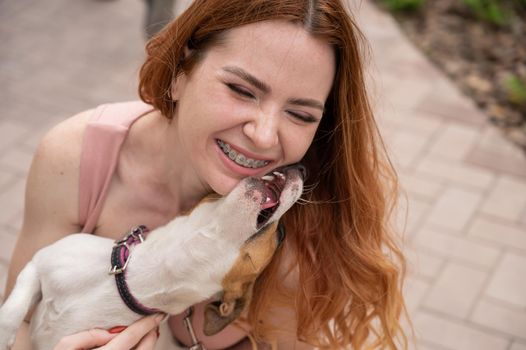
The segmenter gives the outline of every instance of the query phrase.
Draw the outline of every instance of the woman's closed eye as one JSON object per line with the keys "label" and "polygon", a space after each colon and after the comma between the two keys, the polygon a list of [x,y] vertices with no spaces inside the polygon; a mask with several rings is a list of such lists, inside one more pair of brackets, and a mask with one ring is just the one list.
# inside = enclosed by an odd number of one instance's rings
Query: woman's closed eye
{"label": "woman's closed eye", "polygon": [[[240,85],[232,83],[225,83],[226,86],[233,92],[243,98],[251,99],[255,99],[256,97],[250,90]],[[318,122],[318,118],[315,117],[307,113],[303,113],[291,110],[285,111],[291,116],[301,122],[306,123],[314,123]]]}
{"label": "woman's closed eye", "polygon": [[226,83],[226,85],[230,90],[239,95],[246,98],[255,98],[254,94],[249,90],[239,85],[230,83]]}
{"label": "woman's closed eye", "polygon": [[303,122],[308,123],[314,123],[318,122],[318,119],[315,117],[309,114],[301,113],[293,111],[288,110],[287,113],[293,117]]}

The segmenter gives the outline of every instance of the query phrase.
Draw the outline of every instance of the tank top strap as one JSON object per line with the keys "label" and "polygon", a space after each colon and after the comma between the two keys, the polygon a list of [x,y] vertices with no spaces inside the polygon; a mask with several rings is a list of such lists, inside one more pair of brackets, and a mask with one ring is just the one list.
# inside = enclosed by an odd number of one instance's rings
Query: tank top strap
{"label": "tank top strap", "polygon": [[116,167],[120,150],[131,126],[138,118],[153,110],[152,106],[139,101],[100,105],[94,109],[88,121],[84,134],[80,159],[79,194],[79,221],[82,227],[82,232],[93,233],[96,227],[111,180]]}

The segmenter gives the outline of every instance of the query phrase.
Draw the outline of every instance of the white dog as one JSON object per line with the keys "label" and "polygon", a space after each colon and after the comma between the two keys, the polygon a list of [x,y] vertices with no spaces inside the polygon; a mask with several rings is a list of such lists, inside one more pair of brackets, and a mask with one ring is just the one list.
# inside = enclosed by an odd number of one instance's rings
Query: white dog
{"label": "white dog", "polygon": [[[133,244],[141,232],[137,230],[126,239],[126,244],[88,234],[72,234],[39,251],[20,273],[13,291],[0,310],[0,350],[8,349],[13,343],[17,329],[31,306],[38,303],[30,324],[30,333],[34,349],[40,350],[51,349],[64,336],[95,327],[108,329],[117,325],[129,325],[143,316],[132,310],[134,305],[141,310],[171,314],[179,314],[192,305],[212,297],[217,300],[206,306],[204,332],[209,335],[217,333],[237,317],[250,300],[253,283],[269,262],[282,239],[283,233],[278,228],[278,220],[300,197],[303,187],[303,167],[289,166],[262,178],[245,178],[226,197],[215,199],[206,198],[190,212],[149,233],[143,243]],[[126,304],[116,286],[123,282],[133,305]],[[115,263],[115,257],[123,257],[122,264]],[[117,284],[115,275],[122,279]]]}

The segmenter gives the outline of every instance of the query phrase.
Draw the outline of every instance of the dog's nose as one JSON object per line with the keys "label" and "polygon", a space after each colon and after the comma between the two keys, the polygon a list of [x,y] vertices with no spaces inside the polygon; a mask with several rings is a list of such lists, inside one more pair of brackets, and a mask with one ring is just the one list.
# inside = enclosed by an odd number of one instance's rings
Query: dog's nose
{"label": "dog's nose", "polygon": [[298,170],[304,182],[307,176],[307,171],[306,167],[299,163],[294,163],[296,164],[289,165],[279,169],[281,170],[279,171],[285,172],[290,169],[294,169]]}

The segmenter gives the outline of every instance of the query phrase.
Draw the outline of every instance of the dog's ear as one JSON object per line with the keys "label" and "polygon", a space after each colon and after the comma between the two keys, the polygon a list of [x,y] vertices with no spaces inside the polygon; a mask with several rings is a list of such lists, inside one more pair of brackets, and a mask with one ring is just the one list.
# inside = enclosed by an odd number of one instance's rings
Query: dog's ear
{"label": "dog's ear", "polygon": [[215,335],[240,316],[246,304],[245,298],[240,298],[233,301],[225,302],[213,302],[206,305],[204,313],[204,327],[203,331],[205,335],[210,336]]}

